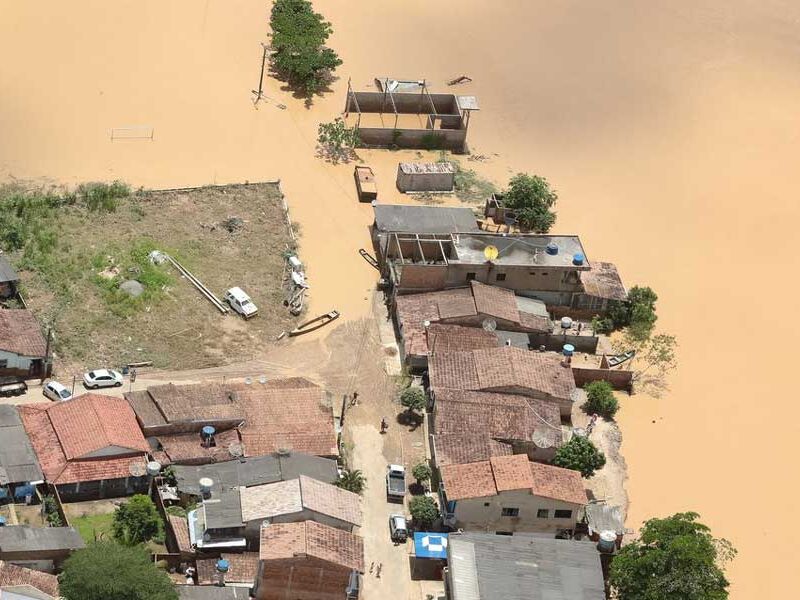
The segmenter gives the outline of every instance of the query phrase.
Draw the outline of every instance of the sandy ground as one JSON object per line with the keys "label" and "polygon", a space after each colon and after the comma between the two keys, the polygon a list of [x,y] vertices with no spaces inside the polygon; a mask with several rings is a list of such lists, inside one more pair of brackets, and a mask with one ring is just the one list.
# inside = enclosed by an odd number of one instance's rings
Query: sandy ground
{"label": "sandy ground", "polygon": [[[574,0],[509,0],[501,4],[467,0],[459,4],[418,0],[368,6],[353,0],[318,0],[315,4],[335,25],[333,44],[345,61],[331,92],[308,108],[270,80],[264,86],[269,99],[254,109],[249,92],[256,86],[269,4],[252,0],[188,2],[77,0],[47,7],[3,0],[0,47],[12,59],[0,63],[0,176],[68,181],[122,178],[137,186],[162,187],[281,178],[293,215],[303,229],[303,255],[315,286],[310,309],[316,313],[336,308],[355,321],[368,314],[375,273],[355,252],[368,243],[369,207],[355,202],[350,165],[329,166],[313,155],[316,126],[341,112],[347,77],[360,89],[376,76],[427,77],[440,92],[446,80],[465,73],[475,80],[458,91],[479,95],[482,109],[471,122],[470,147],[491,159],[474,167],[501,184],[517,169],[546,175],[560,191],[558,233],[580,232],[590,259],[615,260],[628,284],[647,283],[659,292],[660,327],[680,338],[680,363],[668,393],[657,399],[639,395],[624,399],[619,419],[629,471],[630,526],[637,527],[645,517],[696,509],[717,534],[729,537],[741,551],[730,570],[733,598],[786,597],[792,588],[784,574],[796,565],[796,546],[779,519],[767,519],[753,509],[779,506],[789,516],[798,510],[798,486],[793,458],[800,411],[783,383],[794,362],[791,352],[775,349],[772,322],[781,321],[780,340],[800,336],[797,321],[781,319],[784,302],[795,293],[793,231],[798,219],[796,163],[800,142],[796,108],[800,102],[797,50],[800,45],[800,4],[786,0],[591,3]],[[396,201],[393,183],[398,154],[364,151],[361,157],[375,168],[382,201]],[[152,128],[153,139],[111,140],[111,129],[132,126]],[[781,414],[781,429],[775,432],[772,415]]]}

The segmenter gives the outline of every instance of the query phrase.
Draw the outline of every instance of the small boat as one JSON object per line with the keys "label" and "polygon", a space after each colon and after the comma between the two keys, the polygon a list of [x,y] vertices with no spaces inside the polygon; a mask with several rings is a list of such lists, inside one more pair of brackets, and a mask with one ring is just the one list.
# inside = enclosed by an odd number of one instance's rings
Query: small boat
{"label": "small boat", "polygon": [[363,248],[359,249],[359,253],[371,266],[380,271],[380,267],[376,259]]}
{"label": "small boat", "polygon": [[296,327],[287,333],[291,337],[299,335],[313,331],[322,327],[337,319],[340,315],[339,311],[333,310],[301,324]]}
{"label": "small boat", "polygon": [[609,368],[617,366],[629,360],[635,356],[636,352],[635,350],[631,350],[622,354],[612,356],[607,358],[607,363]]}

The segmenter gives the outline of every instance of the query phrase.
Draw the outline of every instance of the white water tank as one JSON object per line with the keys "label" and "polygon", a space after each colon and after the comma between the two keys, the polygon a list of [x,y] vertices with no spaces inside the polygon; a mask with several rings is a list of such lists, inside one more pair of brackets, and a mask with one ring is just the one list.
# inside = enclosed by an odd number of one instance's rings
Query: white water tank
{"label": "white water tank", "polygon": [[203,477],[198,482],[199,488],[201,495],[205,498],[209,497],[214,483],[212,479],[207,477]]}
{"label": "white water tank", "polygon": [[572,320],[569,316],[565,316],[561,318],[561,328],[565,330],[567,330],[571,328],[572,324]]}
{"label": "white water tank", "polygon": [[600,532],[597,547],[600,552],[611,553],[615,552],[617,536],[616,532],[609,530],[604,530]]}
{"label": "white water tank", "polygon": [[156,461],[149,461],[146,466],[147,474],[152,477],[157,476],[161,470],[161,466],[160,462]]}

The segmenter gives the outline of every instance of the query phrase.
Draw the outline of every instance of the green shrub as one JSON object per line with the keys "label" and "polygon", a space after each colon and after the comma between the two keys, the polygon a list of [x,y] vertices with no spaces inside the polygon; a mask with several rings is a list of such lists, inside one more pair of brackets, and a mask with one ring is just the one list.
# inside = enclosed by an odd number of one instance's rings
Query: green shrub
{"label": "green shrub", "polygon": [[429,496],[416,496],[409,501],[409,510],[414,521],[416,529],[425,529],[430,528],[439,517],[439,510],[437,504],[434,499]]}
{"label": "green shrub", "polygon": [[605,418],[610,419],[617,413],[619,406],[611,385],[606,381],[595,381],[585,385],[584,389],[587,395],[587,400],[583,405],[583,409],[589,414],[597,414]]}
{"label": "green shrub", "polygon": [[120,505],[114,513],[112,529],[115,540],[124,545],[134,545],[142,543],[163,535],[163,525],[159,514],[154,503],[147,495],[138,494],[133,496],[126,502]]}
{"label": "green shrub", "polygon": [[403,406],[410,412],[419,412],[424,411],[426,404],[426,397],[423,389],[417,386],[411,386],[401,391],[400,399]]}
{"label": "green shrub", "polygon": [[606,461],[604,454],[596,448],[594,444],[587,438],[582,436],[573,436],[569,441],[558,449],[552,462],[555,465],[560,467],[578,471],[586,478],[592,477],[596,470],[600,469],[605,465]]}
{"label": "green shrub", "polygon": [[76,191],[77,198],[84,204],[89,211],[94,212],[113,212],[118,208],[119,199],[124,198],[130,195],[130,189],[128,185],[120,181],[116,181],[112,183],[92,182],[79,185]]}
{"label": "green shrub", "polygon": [[335,484],[336,486],[354,493],[361,494],[364,490],[366,486],[366,480],[363,474],[360,470],[355,469],[353,470],[346,470],[340,474],[339,478]]}
{"label": "green shrub", "polygon": [[556,221],[556,214],[551,210],[558,197],[556,191],[552,189],[546,179],[537,175],[531,175],[520,173],[511,178],[508,189],[503,193],[503,202],[505,207],[514,209],[517,213],[519,223],[524,227],[538,233],[547,233]]}
{"label": "green shrub", "polygon": [[418,483],[425,481],[430,479],[432,475],[432,470],[427,462],[421,462],[414,466],[412,470],[412,474]]}
{"label": "green shrub", "polygon": [[614,321],[610,317],[606,317],[602,318],[598,316],[594,316],[591,322],[592,331],[596,334],[604,334],[606,335],[612,333],[615,329]]}

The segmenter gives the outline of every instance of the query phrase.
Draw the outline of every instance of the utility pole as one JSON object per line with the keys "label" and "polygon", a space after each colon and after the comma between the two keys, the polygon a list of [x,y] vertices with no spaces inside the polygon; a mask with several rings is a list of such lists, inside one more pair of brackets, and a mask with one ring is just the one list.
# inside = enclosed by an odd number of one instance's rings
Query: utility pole
{"label": "utility pole", "polygon": [[265,66],[267,55],[270,47],[266,44],[262,43],[263,50],[261,67],[258,88],[258,90],[252,90],[253,95],[255,93],[254,104],[257,104],[263,97],[263,82]]}

